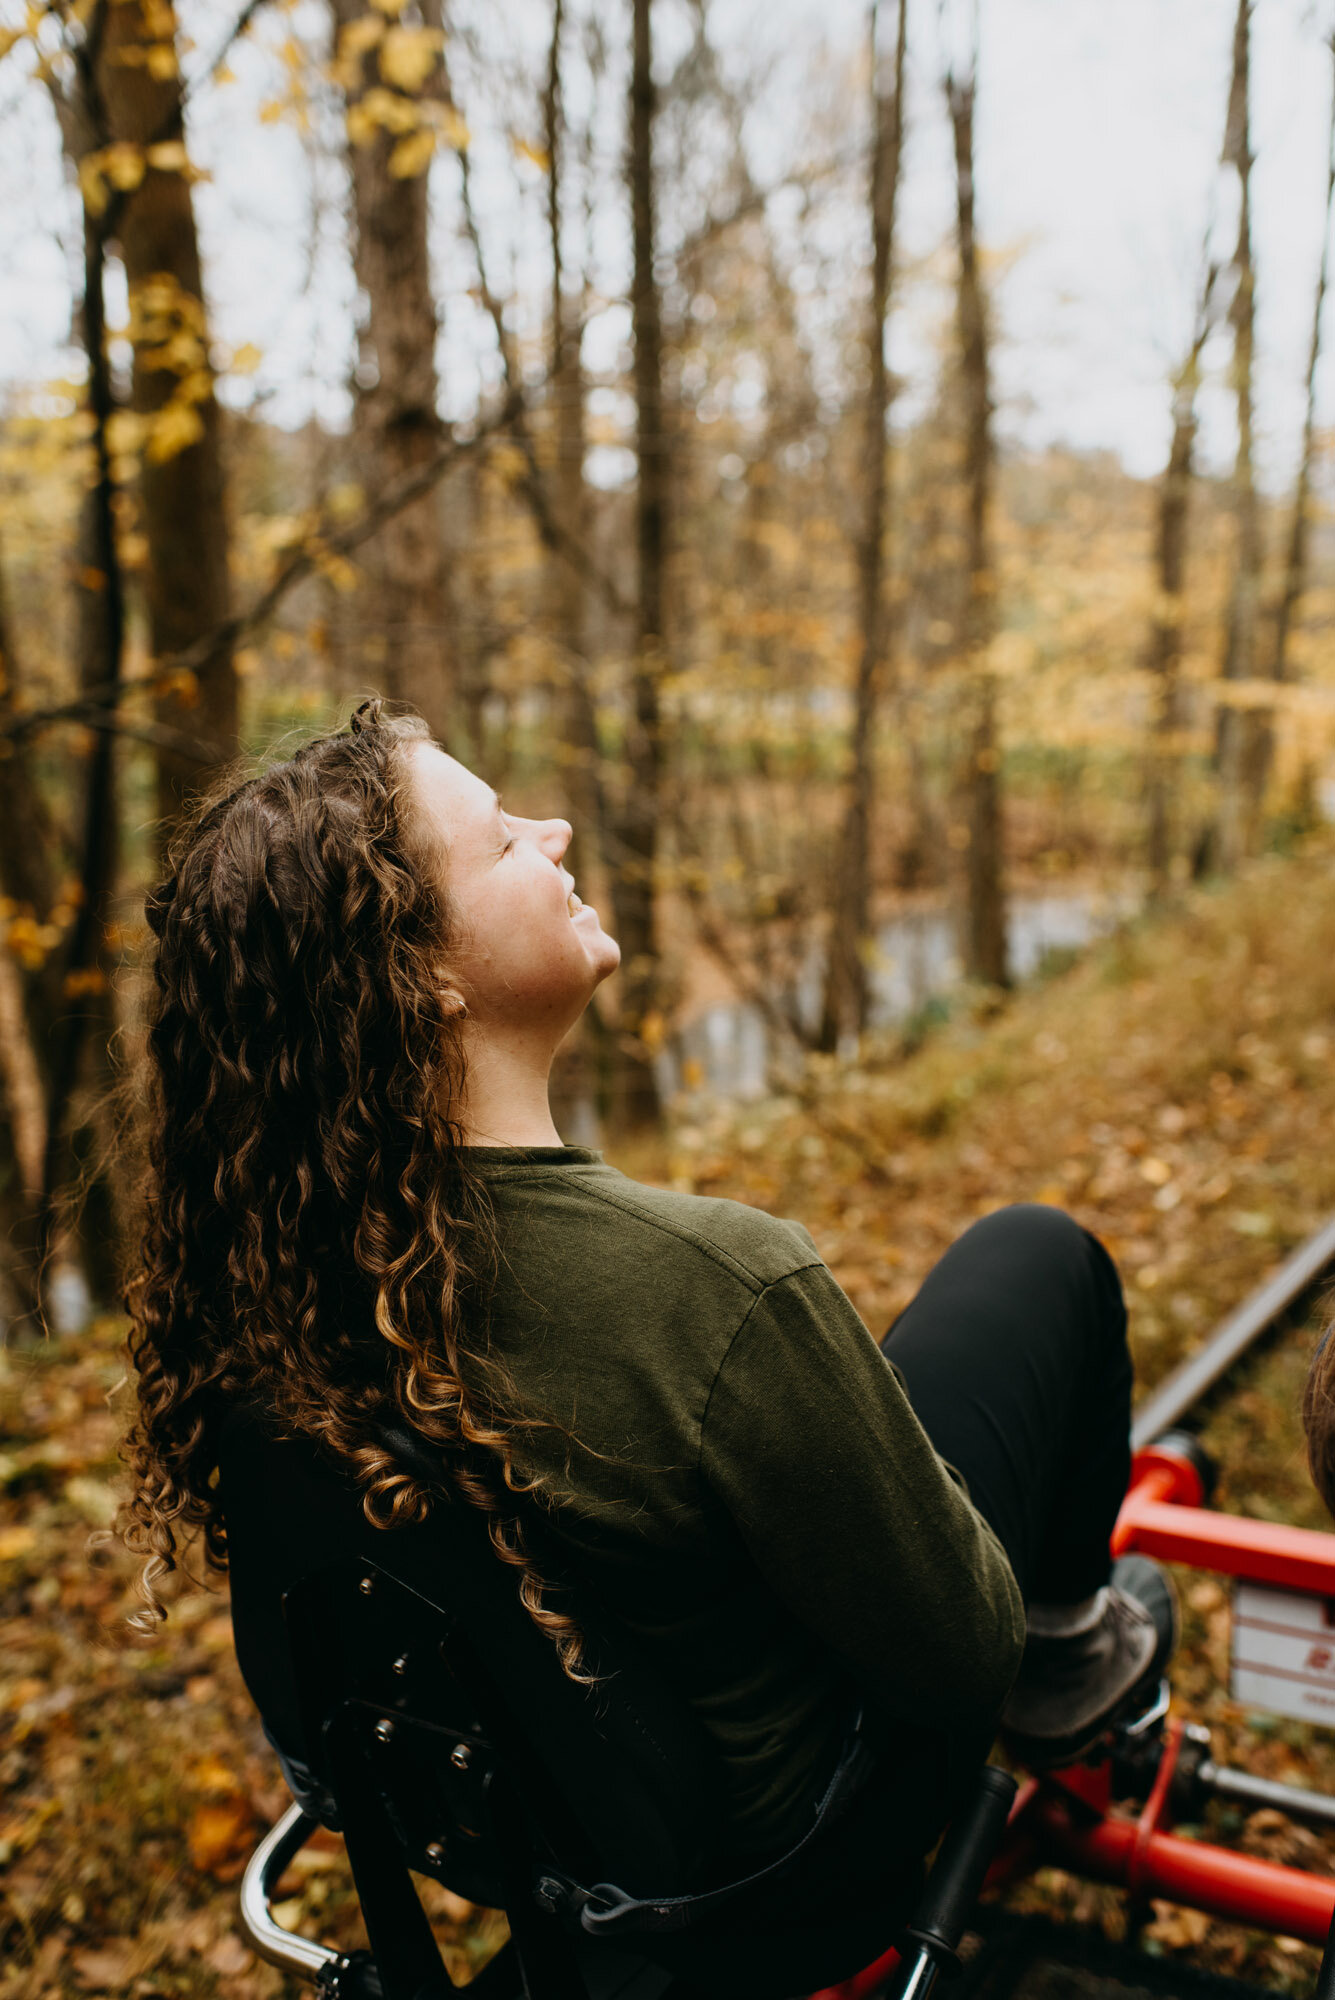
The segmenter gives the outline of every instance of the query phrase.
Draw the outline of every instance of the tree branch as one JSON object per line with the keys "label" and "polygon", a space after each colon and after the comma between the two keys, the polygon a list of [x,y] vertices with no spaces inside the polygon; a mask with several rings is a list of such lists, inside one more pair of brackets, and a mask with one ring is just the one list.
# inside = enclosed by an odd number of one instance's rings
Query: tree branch
{"label": "tree branch", "polygon": [[467,150],[460,154],[462,203],[466,233],[473,251],[482,302],[493,323],[508,391],[520,401],[514,428],[514,440],[523,457],[525,470],[518,487],[529,505],[540,539],[550,552],[571,565],[595,589],[615,616],[634,617],[636,608],[578,540],[562,527],[552,508],[530,434],[525,422],[519,366],[510,335],[504,323],[503,308],[489,284],[482,242],[471,197],[471,182]]}
{"label": "tree branch", "polygon": [[156,689],[171,675],[203,673],[271,619],[290,590],[314,572],[322,559],[350,555],[386,521],[432,489],[445,474],[514,422],[519,403],[510,395],[466,440],[452,439],[421,466],[391,482],[376,495],[357,519],[335,535],[310,541],[293,554],[249,607],[225,620],[182,651],[155,662],[151,672],[93,686],[71,701],[0,717],[0,740],[17,740],[58,722],[93,725],[93,715],[113,709],[122,695],[140,689]]}

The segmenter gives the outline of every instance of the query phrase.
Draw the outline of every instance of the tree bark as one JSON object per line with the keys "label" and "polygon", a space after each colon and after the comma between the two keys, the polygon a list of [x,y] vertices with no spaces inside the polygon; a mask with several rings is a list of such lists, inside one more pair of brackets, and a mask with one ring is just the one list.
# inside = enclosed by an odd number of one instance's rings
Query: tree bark
{"label": "tree bark", "polygon": [[[1328,284],[1330,223],[1335,196],[1335,91],[1333,87],[1328,142],[1323,235],[1308,354],[1303,431],[1281,591],[1276,608],[1271,675],[1280,684],[1289,678],[1288,648],[1295,615],[1306,586],[1310,522],[1311,490],[1315,435],[1315,384],[1321,349],[1322,318]],[[1335,37],[1331,40],[1333,78],[1335,82]]]}
{"label": "tree bark", "polygon": [[633,244],[632,314],[638,479],[636,499],[637,602],[634,653],[625,717],[627,781],[607,818],[607,847],[618,938],[622,948],[618,1029],[624,1063],[614,1115],[630,1127],[655,1120],[661,1108],[653,1065],[658,1020],[660,955],[656,916],[656,890],[662,763],[659,687],[665,661],[669,459],[664,401],[661,302],[655,269],[656,225],[653,149],[656,91],[652,73],[651,0],[632,0],[632,61],[630,82],[628,172]]}
{"label": "tree bark", "polygon": [[[6,1130],[0,1142],[0,1164],[9,1170],[0,1182],[5,1273],[12,1291],[0,1304],[25,1331],[37,1332],[41,1225],[47,1146],[49,1039],[59,1012],[58,964],[49,956],[21,973],[8,937],[0,945],[0,1066]],[[12,748],[0,768],[0,887],[20,918],[42,926],[50,920],[56,900],[59,862],[55,833],[40,790],[33,777],[30,753],[25,746]],[[11,713],[20,697],[23,679],[12,638],[3,572],[0,568],[0,714]]]}
{"label": "tree bark", "polygon": [[[146,428],[138,495],[149,553],[145,576],[150,645],[155,658],[179,652],[223,622],[228,612],[228,544],[219,412],[213,393],[206,313],[190,184],[184,167],[182,86],[174,61],[177,28],[168,0],[100,0],[104,20],[96,64],[96,85],[111,142],[136,148],[145,165],[141,181],[122,195],[111,210],[128,280],[133,358],[132,404]],[[236,756],[239,694],[229,653],[158,695],[158,720],[211,745],[216,769]],[[168,831],[188,795],[207,782],[211,768],[159,749],[157,813]],[[174,65],[166,76],[148,57],[166,47]]]}
{"label": "tree bark", "polygon": [[1156,600],[1146,651],[1146,666],[1155,681],[1153,722],[1146,776],[1147,854],[1152,893],[1160,896],[1168,885],[1174,846],[1172,740],[1179,723],[1180,694],[1179,681],[1189,501],[1198,424],[1197,409],[1201,355],[1214,323],[1212,308],[1216,271],[1207,265],[1189,351],[1173,380],[1172,429],[1169,457],[1159,488],[1156,529]]}
{"label": "tree bark", "polygon": [[[583,466],[586,446],[584,378],[582,360],[583,301],[568,291],[562,245],[566,134],[562,78],[562,42],[565,26],[564,0],[553,0],[552,29],[544,104],[544,133],[548,157],[548,217],[551,270],[549,401],[553,430],[555,503],[563,527],[580,549],[587,546],[590,524]],[[588,585],[580,564],[558,558],[551,565],[553,634],[560,656],[562,703],[566,721],[566,785],[578,839],[597,852],[605,805],[594,706],[587,661]]]}
{"label": "tree bark", "polygon": [[[1253,387],[1255,320],[1255,271],[1251,227],[1251,168],[1249,98],[1251,0],[1239,0],[1235,20],[1229,104],[1223,152],[1224,164],[1234,166],[1239,179],[1239,228],[1233,263],[1235,290],[1229,313],[1234,335],[1232,378],[1237,415],[1238,438],[1232,484],[1235,543],[1221,672],[1225,682],[1250,680],[1256,672],[1261,559],[1261,530],[1253,462]],[[1219,710],[1216,749],[1218,800],[1215,829],[1215,860],[1224,870],[1231,870],[1254,845],[1258,829],[1264,768],[1264,722],[1251,712],[1225,703]]]}
{"label": "tree bark", "polygon": [[834,910],[818,1046],[832,1052],[845,1036],[859,1036],[866,1026],[869,997],[868,963],[871,943],[871,839],[876,721],[889,634],[884,602],[885,548],[888,513],[886,421],[891,398],[884,346],[892,285],[895,220],[902,154],[904,77],[907,36],[907,0],[900,0],[892,78],[887,88],[882,76],[877,45],[878,4],[872,0],[869,18],[873,130],[870,181],[872,283],[867,326],[868,389],[864,418],[864,519],[858,551],[859,658],[855,686],[850,768],[832,903]]}
{"label": "tree bark", "polygon": [[[428,253],[428,158],[411,162],[400,149],[403,139],[367,115],[366,98],[374,91],[417,107],[424,93],[398,89],[380,73],[384,42],[360,51],[349,47],[348,30],[368,17],[364,0],[330,0],[339,35],[349,121],[347,160],[353,196],[354,269],[364,300],[353,417],[353,463],[367,491],[419,468],[439,452],[442,436],[435,357],[437,320]],[[444,549],[437,496],[433,491],[386,522],[362,555],[357,589],[341,602],[341,665],[347,673],[418,710],[438,735],[445,734],[454,690],[454,665],[448,631]],[[438,6],[423,9],[427,27],[439,27]]]}
{"label": "tree bark", "polygon": [[966,896],[963,955],[967,975],[1001,988],[1010,984],[1003,870],[1003,835],[995,679],[986,657],[995,617],[990,522],[993,478],[989,337],[975,229],[974,122],[977,88],[977,14],[969,70],[962,79],[948,72],[945,87],[954,143],[958,262],[957,325],[964,440],[964,476],[966,495],[964,646],[966,666],[963,767],[959,781],[965,833]]}

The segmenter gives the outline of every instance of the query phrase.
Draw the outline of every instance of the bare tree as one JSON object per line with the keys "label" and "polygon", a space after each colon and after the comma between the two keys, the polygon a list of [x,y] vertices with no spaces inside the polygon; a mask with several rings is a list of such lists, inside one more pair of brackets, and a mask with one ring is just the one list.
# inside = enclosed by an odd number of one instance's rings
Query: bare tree
{"label": "bare tree", "polygon": [[656,211],[653,146],[657,96],[652,67],[651,0],[632,0],[632,49],[627,170],[633,240],[632,313],[638,476],[636,503],[637,590],[633,660],[624,715],[626,780],[606,814],[608,856],[622,960],[618,1030],[627,1066],[619,1081],[618,1117],[633,1126],[658,1116],[659,1098],[653,1066],[653,1027],[659,1003],[660,951],[655,905],[662,781],[660,686],[666,656],[669,456],[663,375],[663,330],[656,253]]}
{"label": "bare tree", "polygon": [[[96,96],[89,135],[118,148],[140,176],[109,207],[102,232],[118,239],[129,288],[133,361],[131,399],[143,427],[139,499],[149,556],[144,578],[151,650],[156,658],[182,652],[204,634],[222,628],[228,612],[228,542],[219,412],[213,392],[208,327],[184,135],[182,85],[175,59],[176,27],[173,8],[157,0],[98,0],[96,58],[87,86]],[[158,696],[158,716],[166,731],[183,726],[212,748],[215,764],[228,762],[237,748],[238,691],[229,653],[198,677],[168,679]],[[209,774],[163,741],[158,753],[158,813],[169,826],[188,792]]]}
{"label": "bare tree", "polygon": [[1147,855],[1153,893],[1161,894],[1168,884],[1173,850],[1173,738],[1181,720],[1179,687],[1188,512],[1198,425],[1197,403],[1201,357],[1215,322],[1217,266],[1207,261],[1197,302],[1190,343],[1172,382],[1172,430],[1168,461],[1159,486],[1155,539],[1156,597],[1144,659],[1155,683],[1153,724],[1146,771]]}
{"label": "bare tree", "polygon": [[[438,453],[442,440],[435,355],[437,320],[428,255],[428,170],[435,135],[431,122],[417,123],[430,94],[442,100],[439,0],[426,0],[421,27],[387,23],[358,0],[331,0],[348,114],[347,159],[353,197],[354,267],[363,303],[353,420],[353,462],[362,484],[372,489],[421,469]],[[437,494],[428,492],[386,522],[362,555],[360,580],[341,618],[345,668],[419,710],[437,732],[444,733],[452,690],[443,545]]]}
{"label": "bare tree", "polygon": [[[551,266],[550,343],[548,398],[553,420],[555,506],[565,530],[580,547],[587,545],[590,523],[583,467],[585,452],[585,386],[582,359],[583,299],[568,289],[562,242],[566,180],[566,132],[562,65],[565,0],[553,0],[551,41],[543,106],[544,135],[548,161],[548,220]],[[553,634],[560,653],[567,731],[567,788],[575,818],[588,839],[596,842],[603,820],[604,804],[595,710],[587,654],[587,574],[580,564],[560,557],[552,564]]]}
{"label": "bare tree", "polygon": [[[1235,545],[1226,618],[1222,676],[1226,682],[1248,681],[1256,672],[1261,569],[1261,526],[1253,463],[1253,388],[1255,324],[1255,269],[1251,228],[1250,29],[1253,0],[1237,0],[1229,99],[1222,159],[1238,173],[1239,225],[1233,260],[1234,290],[1229,312],[1234,336],[1232,371],[1238,434],[1232,486]],[[1255,842],[1264,774],[1263,725],[1248,711],[1227,702],[1219,710],[1216,751],[1218,796],[1215,830],[1215,859],[1224,869],[1232,869]]]}
{"label": "bare tree", "polygon": [[843,822],[838,843],[832,926],[819,1041],[821,1048],[833,1051],[844,1035],[859,1035],[866,1024],[869,997],[868,964],[871,923],[871,841],[876,721],[888,639],[884,583],[889,504],[886,425],[891,392],[884,348],[893,274],[894,235],[903,146],[907,0],[899,0],[893,63],[888,78],[878,44],[878,0],[870,0],[869,43],[873,129],[870,168],[872,277],[867,326],[868,377],[863,440],[864,517],[857,551],[859,642],[849,776]]}
{"label": "bare tree", "polygon": [[1009,984],[1007,929],[1003,876],[1003,837],[995,678],[986,658],[995,620],[995,580],[992,567],[991,514],[994,461],[987,310],[979,265],[975,220],[974,126],[978,71],[978,15],[974,0],[967,66],[959,76],[951,65],[943,82],[952,128],[956,174],[957,296],[958,367],[963,420],[966,522],[965,547],[963,768],[959,780],[967,836],[964,959],[968,975],[1002,988]]}
{"label": "bare tree", "polygon": [[[1327,153],[1327,170],[1322,242],[1306,372],[1304,422],[1281,591],[1276,608],[1271,671],[1274,681],[1283,683],[1289,676],[1288,649],[1295,614],[1306,586],[1311,508],[1311,491],[1315,436],[1315,383],[1321,348],[1322,322],[1328,282],[1330,224],[1335,194],[1335,91],[1333,87]],[[1335,73],[1335,36],[1329,44]]]}

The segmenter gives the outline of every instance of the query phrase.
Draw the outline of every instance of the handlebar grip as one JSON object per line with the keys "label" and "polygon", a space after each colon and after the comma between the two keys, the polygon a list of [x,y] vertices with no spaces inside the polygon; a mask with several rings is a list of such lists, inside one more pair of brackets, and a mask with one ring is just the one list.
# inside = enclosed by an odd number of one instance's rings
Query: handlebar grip
{"label": "handlebar grip", "polygon": [[998,1767],[988,1764],[981,1769],[973,1794],[951,1822],[908,1927],[908,1935],[931,1950],[954,1956],[980,1893],[988,1870],[1000,1844],[1017,1788],[1016,1779]]}

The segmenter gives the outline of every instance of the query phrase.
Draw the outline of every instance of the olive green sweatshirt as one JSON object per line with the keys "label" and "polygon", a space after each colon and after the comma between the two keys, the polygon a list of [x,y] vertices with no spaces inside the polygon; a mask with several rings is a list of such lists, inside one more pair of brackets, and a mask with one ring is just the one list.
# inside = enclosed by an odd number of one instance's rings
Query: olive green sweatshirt
{"label": "olive green sweatshirt", "polygon": [[801,1226],[733,1202],[640,1186],[584,1148],[470,1149],[467,1158],[490,1186],[501,1252],[491,1312],[491,1350],[508,1365],[524,1408],[551,1421],[524,1434],[519,1460],[548,1486],[556,1537],[612,1610],[648,1645],[718,1745],[729,1777],[735,1848],[763,1848],[794,1836],[832,1764],[854,1699],[865,1699],[893,1742],[928,1731],[985,1745],[1019,1662],[1025,1625],[1018,1590],[1002,1548],[916,1420],[900,1382]]}

